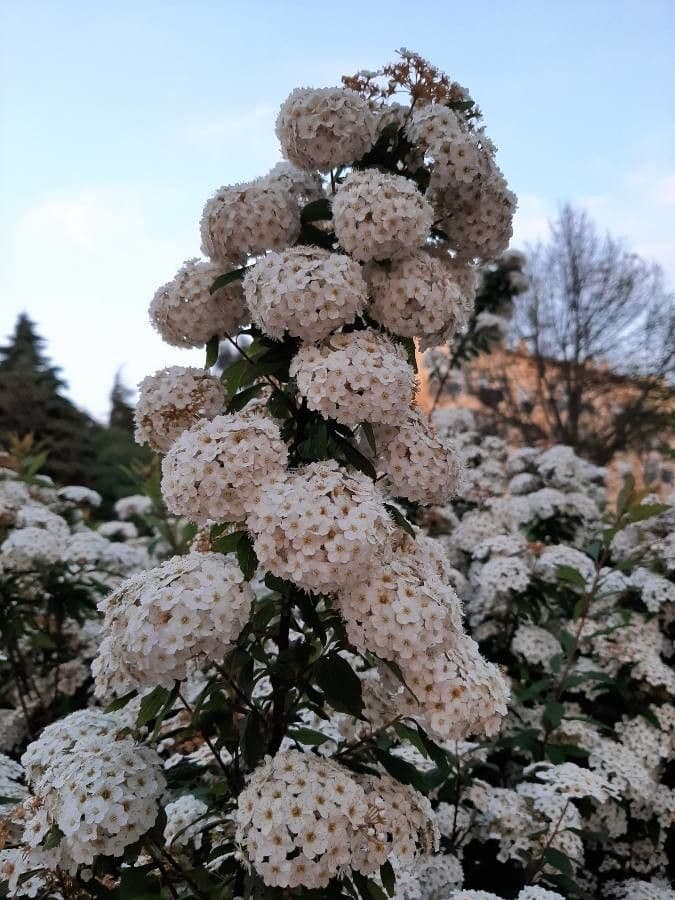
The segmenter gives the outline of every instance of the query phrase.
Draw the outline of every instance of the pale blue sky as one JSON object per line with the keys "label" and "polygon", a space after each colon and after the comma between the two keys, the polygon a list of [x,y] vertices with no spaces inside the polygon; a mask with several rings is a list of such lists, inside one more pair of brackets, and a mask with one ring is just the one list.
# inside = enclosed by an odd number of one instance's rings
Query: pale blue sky
{"label": "pale blue sky", "polygon": [[41,2],[0,0],[1,125],[0,130],[0,338],[7,334],[22,308],[35,318],[70,383],[71,397],[99,416],[106,411],[108,388],[119,365],[130,384],[164,364],[200,362],[203,355],[166,348],[147,325],[147,306],[155,288],[172,276],[182,260],[199,252],[198,219],[205,199],[221,184],[261,175],[279,158],[273,127],[277,106],[295,85],[336,85],[341,73],[380,66],[401,44],[424,54],[470,90],[483,109],[487,130],[499,147],[498,161],[520,199],[515,243],[541,236],[558,203],[570,199],[585,205],[601,224],[626,237],[637,250],[661,262],[675,283],[675,2],[671,0],[533,0],[402,3],[223,2]]}

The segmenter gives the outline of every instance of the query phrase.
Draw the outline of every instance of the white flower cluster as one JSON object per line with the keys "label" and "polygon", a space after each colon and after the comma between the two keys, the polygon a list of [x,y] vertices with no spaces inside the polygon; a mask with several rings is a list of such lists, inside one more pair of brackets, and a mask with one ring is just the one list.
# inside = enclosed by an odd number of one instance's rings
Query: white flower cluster
{"label": "white flower cluster", "polygon": [[152,299],[149,310],[150,320],[165,342],[173,346],[185,348],[202,346],[215,336],[235,333],[248,320],[240,282],[234,281],[211,294],[210,288],[217,276],[224,273],[221,267],[210,262],[191,259],[185,262],[172,281],[159,288]]}
{"label": "white flower cluster", "polygon": [[393,531],[393,526],[379,493],[369,478],[359,473],[348,473],[334,461],[312,463],[267,484],[258,503],[249,513],[247,524],[254,537],[254,548],[261,565],[278,577],[290,580],[307,590],[331,593],[348,577],[361,577],[374,561],[375,555]]}
{"label": "white flower cluster", "polygon": [[[29,745],[22,759],[26,772],[26,780],[36,798],[24,801],[25,817],[24,842],[35,857],[35,868],[61,868],[72,873],[81,865],[91,864],[99,855],[120,856],[125,848],[139,839],[154,823],[165,784],[160,759],[154,750],[136,744],[131,738],[119,736],[120,724],[114,717],[94,710],[74,713],[44,730],[38,740]],[[55,850],[43,850],[40,846],[54,826],[63,834]]]}
{"label": "white flower cluster", "polygon": [[382,426],[375,429],[375,439],[378,452],[378,461],[386,473],[394,496],[425,504],[445,504],[456,494],[461,475],[461,461],[453,445],[439,437],[431,423],[419,413],[414,413],[400,427]]}
{"label": "white flower cluster", "polygon": [[251,781],[238,797],[236,841],[242,861],[254,868],[269,887],[304,887],[315,889],[326,887],[330,879],[349,866],[365,873],[371,873],[393,855],[412,862],[421,848],[428,853],[437,840],[431,820],[431,810],[425,798],[387,777],[355,779],[352,774],[335,762],[289,749],[268,759],[253,774]]}
{"label": "white flower cluster", "polygon": [[415,374],[406,359],[405,351],[384,335],[371,330],[365,330],[333,335],[319,346],[308,345],[301,348],[291,363],[290,376],[296,379],[299,392],[307,401],[309,408],[347,425],[355,425],[363,421],[379,424],[395,424],[411,411],[416,387]]}
{"label": "white flower cluster", "polygon": [[277,339],[282,337],[285,331],[306,341],[320,341],[343,325],[351,323],[364,309],[367,299],[367,289],[358,264],[345,255],[333,253],[314,247],[299,246],[278,253],[272,252],[257,262],[246,274],[243,285],[246,298],[253,320],[265,334]]}
{"label": "white flower cluster", "polygon": [[344,250],[360,261],[385,260],[409,255],[424,244],[429,236],[434,217],[432,206],[407,177],[383,173],[370,169],[365,171],[352,171],[338,187],[332,205],[335,234]]}
{"label": "white flower cluster", "polygon": [[284,157],[302,169],[326,172],[359,159],[373,144],[376,133],[376,115],[366,100],[354,91],[343,88],[296,88],[281,105],[276,124],[276,131]]}
{"label": "white flower cluster", "polygon": [[317,172],[303,170],[288,162],[283,161],[276,164],[265,177],[267,181],[276,183],[294,199],[300,206],[321,199],[324,195],[321,177]]}
{"label": "white flower cluster", "polygon": [[270,249],[280,250],[292,245],[300,233],[300,209],[296,200],[285,188],[283,182],[277,178],[264,177],[251,182],[222,187],[207,201],[202,214],[201,222],[202,252],[219,268],[218,275],[233,268],[248,256],[256,256]]}
{"label": "white flower cluster", "polygon": [[120,520],[128,520],[134,517],[141,517],[149,515],[152,512],[153,506],[151,498],[146,495],[131,495],[119,499],[114,505],[114,511]]}
{"label": "white flower cluster", "polygon": [[206,826],[206,815],[208,808],[206,804],[192,795],[188,794],[182,796],[166,805],[165,810],[167,820],[163,834],[165,842],[168,848],[185,846],[190,844],[197,849],[201,847],[203,836],[202,831]]}
{"label": "white flower cluster", "polygon": [[396,663],[401,670],[408,690],[396,694],[396,702],[403,714],[420,717],[426,726],[443,739],[462,738],[473,732],[495,733],[506,710],[508,688],[496,668],[481,658],[477,645],[462,630],[460,601],[454,591],[438,575],[435,560],[424,546],[413,553],[397,553],[393,560],[373,569],[369,575],[350,587],[342,587],[337,600],[351,641],[362,651],[371,650],[381,657]]}
{"label": "white flower cluster", "polygon": [[230,414],[199,421],[175,441],[162,462],[162,492],[168,508],[178,515],[184,515],[201,525],[209,521],[222,523],[240,521],[258,500],[264,485],[284,472],[287,456],[287,447],[281,439],[278,427],[271,418],[260,415],[243,416]]}
{"label": "white flower cluster", "polygon": [[466,294],[456,278],[453,268],[440,259],[421,251],[401,259],[396,259],[385,265],[374,263],[367,265],[366,272],[371,294],[370,315],[394,334],[406,337],[418,337],[421,349],[435,347],[446,342],[457,332],[464,328],[468,320],[473,300],[473,292]]}
{"label": "white flower cluster", "polygon": [[210,376],[208,372],[197,368],[173,366],[159,371],[143,379],[138,386],[139,394],[135,411],[135,438],[138,444],[148,443],[155,450],[165,452],[180,435],[200,418],[212,418],[222,410],[225,398],[225,391],[220,381]]}
{"label": "white flower cluster", "polygon": [[132,687],[151,688],[158,684],[169,686],[186,677],[188,665],[195,658],[220,659],[248,620],[254,594],[237,564],[220,553],[191,553],[174,557],[156,568],[128,580],[98,604],[104,615],[104,637],[92,667],[98,696],[122,695]]}

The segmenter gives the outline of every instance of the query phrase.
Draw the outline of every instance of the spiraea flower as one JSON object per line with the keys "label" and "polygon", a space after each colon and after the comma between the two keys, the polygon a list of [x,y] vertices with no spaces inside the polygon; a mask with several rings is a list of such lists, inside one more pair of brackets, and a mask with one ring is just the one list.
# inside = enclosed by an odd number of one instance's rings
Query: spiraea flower
{"label": "spiraea flower", "polygon": [[353,322],[354,318],[363,311],[367,298],[367,289],[358,264],[345,255],[332,253],[315,247],[300,246],[285,251],[269,253],[249,269],[244,280],[244,291],[253,320],[265,334],[278,339],[286,332],[307,341],[319,341],[343,325]]}
{"label": "spiraea flower", "polygon": [[[37,862],[48,868],[58,868],[74,873],[80,865],[89,865],[100,855],[118,856],[152,827],[157,816],[159,800],[165,786],[161,760],[154,749],[136,744],[132,738],[121,736],[121,721],[93,709],[85,714],[74,713],[44,731],[38,740],[29,745],[23,758],[27,781],[35,797],[25,801],[24,839],[29,857],[33,851]],[[53,826],[60,830],[62,836],[55,853],[45,853],[40,846]]]}
{"label": "spiraea flower", "polygon": [[227,271],[223,264],[233,260],[242,260],[249,256],[255,256],[271,249],[283,249],[294,243],[300,232],[300,211],[297,201],[285,188],[282,182],[277,179],[261,178],[251,182],[221,187],[207,202],[203,210],[201,222],[202,252],[220,266],[220,272]]}
{"label": "spiraea flower", "polygon": [[451,191],[441,190],[430,194],[440,220],[440,228],[444,233],[450,245],[455,249],[460,260],[480,259],[485,260],[496,259],[507,247],[512,235],[512,222],[516,207],[516,197],[509,189],[502,174],[496,167],[492,176],[479,185],[464,182],[453,186]]}
{"label": "spiraea flower", "polygon": [[301,207],[309,203],[322,198],[324,194],[321,176],[316,172],[312,172],[299,168],[286,160],[276,164],[264,178],[269,181],[278,183],[286,193],[296,200]]}
{"label": "spiraea flower", "polygon": [[200,347],[216,336],[235,333],[248,320],[241,285],[237,280],[211,294],[209,289],[218,275],[233,267],[230,263],[222,267],[209,262],[192,259],[185,262],[173,280],[158,289],[150,305],[149,313],[152,324],[167,343],[179,347]]}
{"label": "spiraea flower", "polygon": [[409,255],[424,244],[429,236],[434,217],[433,208],[409,178],[370,170],[351,172],[337,190],[332,204],[335,233],[340,244],[350,255],[361,261],[392,259]]}
{"label": "spiraea flower", "polygon": [[381,658],[399,663],[403,660],[411,661],[441,647],[450,633],[461,629],[461,604],[455,592],[409,555],[397,554],[391,561],[374,566],[351,585],[345,586],[338,594],[338,605],[344,619],[350,640],[360,652],[371,651]]}
{"label": "spiraea flower", "polygon": [[201,846],[203,837],[202,830],[205,826],[208,808],[206,804],[191,794],[186,794],[166,805],[165,810],[167,820],[163,835],[168,848],[185,846],[191,844],[198,850]]}
{"label": "spiraea flower", "polygon": [[191,661],[199,658],[221,659],[248,620],[254,593],[235,562],[219,553],[193,553],[172,558],[153,569],[128,579],[98,604],[104,616],[104,637],[92,667],[98,696],[120,695],[134,687],[149,688],[159,684],[167,686],[185,678]]}
{"label": "spiraea flower", "polygon": [[403,868],[413,867],[419,857],[437,850],[440,837],[429,800],[410,786],[399,783],[389,775],[363,776],[360,781],[366,792],[366,799],[370,806],[371,829],[360,831],[361,843],[355,839],[351,862],[352,867],[366,875],[372,875],[379,871],[380,866],[393,857]]}
{"label": "spiraea flower", "polygon": [[374,431],[379,462],[386,473],[393,495],[424,504],[442,504],[447,502],[456,494],[461,474],[461,462],[458,452],[449,441],[441,439],[432,424],[417,412],[408,417],[400,426],[380,426]]}
{"label": "spiraea flower", "polygon": [[444,343],[466,324],[470,312],[473,295],[468,296],[464,294],[460,285],[454,277],[452,268],[440,259],[423,252],[419,252],[385,265],[371,264],[365,270],[371,293],[370,315],[392,333],[401,336],[418,338],[422,349],[432,348]]}
{"label": "spiraea flower", "polygon": [[359,159],[372,145],[375,138],[377,117],[370,104],[356,92],[343,87],[314,89],[310,88],[296,88],[282,104],[276,123],[276,131],[284,157],[302,169],[326,172]]}
{"label": "spiraea flower", "polygon": [[291,580],[310,591],[331,592],[350,575],[359,578],[372,562],[376,552],[394,530],[381,496],[369,478],[357,472],[348,473],[333,460],[309,464],[268,483],[258,503],[249,514],[247,521],[254,538],[254,547],[261,565],[278,577]]}
{"label": "spiraea flower", "polygon": [[289,374],[296,379],[299,392],[306,398],[309,408],[347,425],[354,425],[364,421],[385,424],[395,424],[409,412],[413,401],[416,384],[415,374],[407,361],[405,351],[386,336],[370,330],[333,335],[319,346],[308,345],[301,348],[292,361]]}
{"label": "spiraea flower", "polygon": [[263,485],[281,474],[286,466],[287,449],[273,420],[267,416],[230,414],[217,416],[212,420],[201,420],[177,439],[162,462],[162,492],[168,508],[178,515],[184,515],[201,525],[210,520],[221,523],[241,521],[259,498]]}
{"label": "spiraea flower", "polygon": [[135,438],[138,444],[148,444],[157,451],[165,452],[180,435],[202,418],[212,418],[222,410],[225,398],[225,391],[221,382],[202,369],[174,366],[159,371],[143,379],[139,385],[139,395],[135,411]]}
{"label": "spiraea flower", "polygon": [[357,783],[350,772],[332,761],[293,750],[289,750],[267,759],[253,774],[247,786],[238,797],[236,816],[237,829],[235,838],[242,861],[257,872],[269,887],[293,887],[322,888],[350,862],[353,844],[360,832],[368,831],[370,807],[364,789]]}

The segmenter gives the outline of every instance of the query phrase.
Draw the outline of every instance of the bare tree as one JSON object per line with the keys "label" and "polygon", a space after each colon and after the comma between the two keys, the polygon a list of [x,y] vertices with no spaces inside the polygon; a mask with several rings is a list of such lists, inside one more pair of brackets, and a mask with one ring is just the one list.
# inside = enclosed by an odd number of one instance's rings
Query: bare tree
{"label": "bare tree", "polygon": [[[672,424],[675,401],[675,306],[672,294],[665,289],[661,269],[639,257],[610,235],[601,235],[585,213],[565,205],[552,227],[550,241],[528,249],[529,288],[517,301],[511,340],[528,353],[535,371],[535,409],[544,422],[544,432],[557,441],[571,445],[600,463],[608,461],[616,451],[641,446]],[[514,422],[525,432],[532,427],[531,417],[526,413]],[[514,386],[506,384],[505,399]],[[508,415],[513,424],[514,408]]]}

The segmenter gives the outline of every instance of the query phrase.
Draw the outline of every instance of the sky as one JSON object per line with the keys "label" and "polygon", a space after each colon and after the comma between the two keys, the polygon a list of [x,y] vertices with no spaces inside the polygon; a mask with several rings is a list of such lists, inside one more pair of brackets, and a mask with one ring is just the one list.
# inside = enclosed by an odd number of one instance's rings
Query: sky
{"label": "sky", "polygon": [[493,0],[367,3],[265,2],[116,0],[107,4],[77,0],[0,0],[0,341],[6,338],[22,310],[36,321],[53,360],[62,367],[71,399],[101,419],[107,414],[109,393],[117,370],[129,386],[164,365],[203,365],[203,353],[165,346],[148,323],[147,308],[156,288],[170,279],[185,259],[199,255],[199,220],[203,204],[218,186],[263,175],[280,157],[273,127],[278,107],[294,87],[339,85],[340,75],[381,66],[403,45],[422,54],[470,90],[482,109],[487,132],[499,148],[497,160],[519,199],[513,247],[543,238],[560,203],[570,201],[588,210],[599,224],[663,266],[671,286],[675,284],[675,1],[666,0]]}

